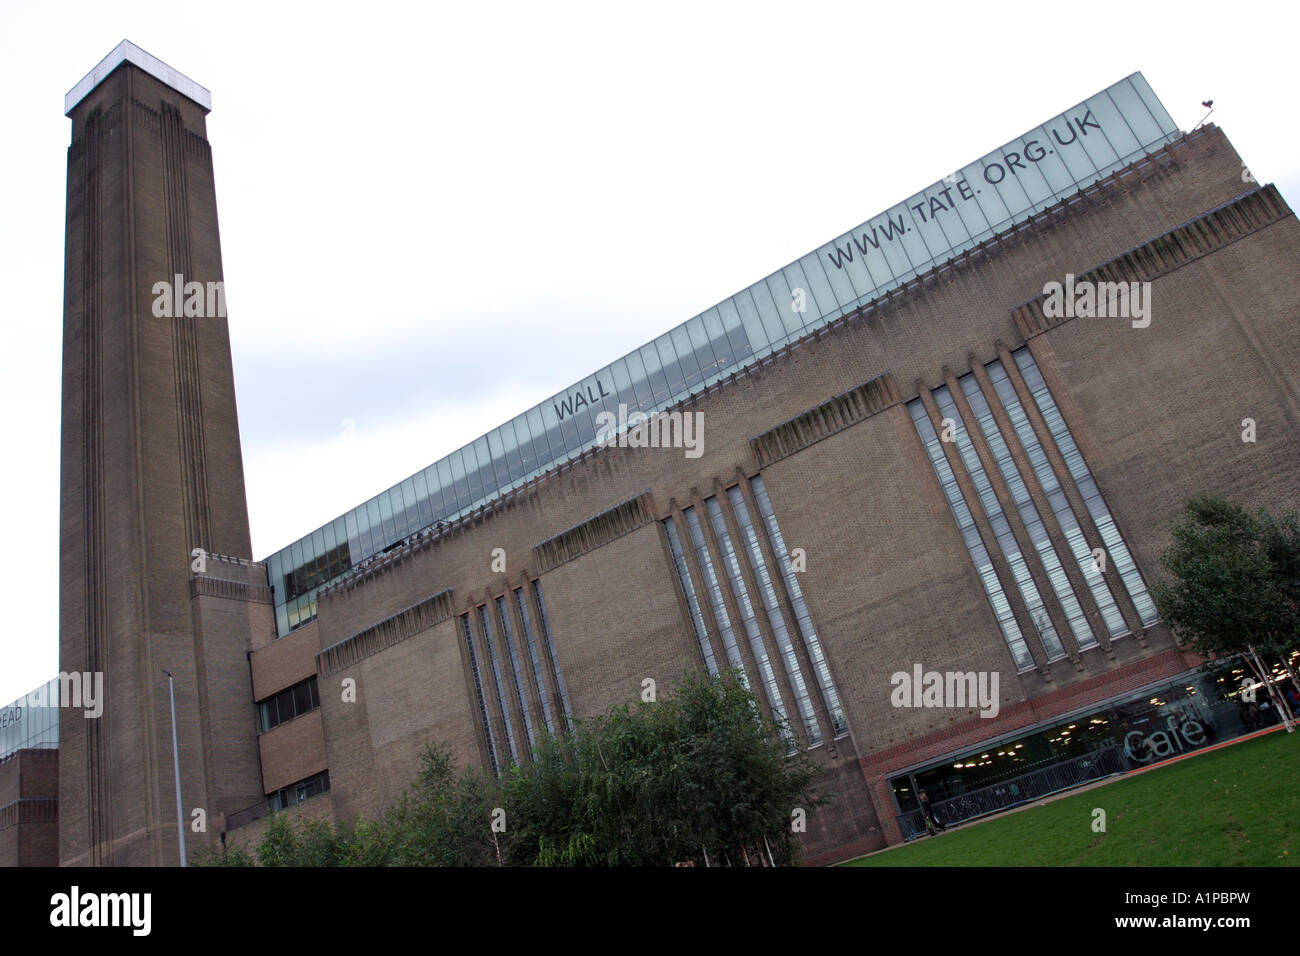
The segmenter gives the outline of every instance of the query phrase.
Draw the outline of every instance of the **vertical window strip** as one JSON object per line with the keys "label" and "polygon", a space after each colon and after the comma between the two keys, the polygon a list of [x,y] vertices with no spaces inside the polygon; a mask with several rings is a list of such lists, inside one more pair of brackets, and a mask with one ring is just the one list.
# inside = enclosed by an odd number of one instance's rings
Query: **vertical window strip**
{"label": "vertical window strip", "polygon": [[754,528],[740,486],[733,486],[727,492],[758,583],[760,593],[787,675],[796,698],[795,703],[807,732],[809,746],[821,743],[822,739],[820,728],[787,626]]}
{"label": "vertical window strip", "polygon": [[709,674],[717,677],[718,669],[715,657],[712,650],[702,612],[673,518],[669,517],[663,523],[667,534],[674,563],[682,590],[686,599],[693,628]]}
{"label": "vertical window strip", "polygon": [[478,608],[479,621],[485,637],[490,666],[496,693],[496,699],[502,715],[510,755],[514,763],[519,763],[519,754],[503,680],[501,675],[499,659],[495,646],[495,640],[490,620],[486,612],[486,604]]}
{"label": "vertical window strip", "polygon": [[962,495],[955,476],[945,456],[938,437],[922,400],[917,398],[907,405],[930,460],[987,595],[994,614],[1018,669],[1024,671],[1033,669],[1035,665],[980,535],[972,514]]}
{"label": "vertical window strip", "polygon": [[1040,484],[1108,630],[1110,639],[1122,637],[1130,631],[1093,556],[1085,536],[1043,447],[1001,362],[995,361],[986,367],[997,394],[1007,412],[1020,443]]}
{"label": "vertical window strip", "polygon": [[777,680],[758,626],[754,609],[745,584],[736,552],[730,537],[720,505],[716,497],[705,499],[705,506],[729,576],[732,591],[742,616],[742,623],[767,694],[769,706],[788,743],[793,743],[789,721],[779,690]]}
{"label": "vertical window strip", "polygon": [[750,481],[756,502],[767,529],[769,540],[776,556],[780,572],[802,637],[817,676],[832,723],[834,735],[838,738],[848,733],[846,719],[806,603],[761,476],[757,476]]}
{"label": "vertical window strip", "polygon": [[515,648],[516,642],[505,596],[494,599],[501,625],[503,638],[507,651],[511,669],[516,698],[524,724],[530,748],[535,748],[537,743],[532,717],[527,702],[527,694],[524,687],[524,677]]}
{"label": "vertical window strip", "polygon": [[1149,625],[1158,621],[1158,614],[1134,561],[1092,476],[1029,350],[1022,347],[1013,356],[1046,424],[1063,457],[1088,510],[1102,538],[1103,543],[1144,625]]}
{"label": "vertical window strip", "polygon": [[572,729],[573,725],[572,713],[566,687],[555,649],[541,586],[540,580],[533,580],[532,585],[540,617],[541,631],[561,699],[565,722],[568,728]]}
{"label": "vertical window strip", "polygon": [[709,596],[710,602],[730,667],[736,670],[743,685],[748,689],[749,683],[733,626],[728,613],[719,578],[714,568],[703,533],[702,526],[695,509],[691,507],[683,510],[683,517],[687,525]]}
{"label": "vertical window strip", "polygon": [[958,380],[1008,487],[1030,538],[1038,553],[1053,589],[1065,613],[1077,645],[1080,649],[1094,647],[1097,642],[1083,609],[1073,590],[1060,560],[1008,446],[999,429],[991,409],[974,374],[967,374]]}
{"label": "vertical window strip", "polygon": [[967,427],[947,387],[943,386],[935,391],[935,398],[943,415],[958,424],[954,437],[960,457],[975,488],[999,545],[1016,581],[1030,617],[1036,628],[1050,661],[1067,656],[1009,523],[967,431]]}
{"label": "vertical window strip", "polygon": [[544,722],[548,733],[553,735],[556,731],[543,675],[543,671],[537,648],[534,628],[533,628],[522,588],[515,588],[513,593],[522,624],[526,643],[531,662]]}
{"label": "vertical window strip", "polygon": [[473,638],[470,615],[467,613],[460,616],[465,641],[469,656],[479,710],[488,747],[489,760],[493,774],[498,776],[500,771],[494,734],[486,705],[481,675]]}

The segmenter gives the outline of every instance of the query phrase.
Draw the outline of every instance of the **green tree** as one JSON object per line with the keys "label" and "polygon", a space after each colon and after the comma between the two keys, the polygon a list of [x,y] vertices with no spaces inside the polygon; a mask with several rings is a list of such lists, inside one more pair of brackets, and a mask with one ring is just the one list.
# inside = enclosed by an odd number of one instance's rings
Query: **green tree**
{"label": "green tree", "polygon": [[256,849],[257,862],[263,866],[292,867],[328,867],[345,865],[350,839],[350,831],[327,820],[313,819],[294,819],[290,813],[278,812],[270,816]]}
{"label": "green tree", "polygon": [[[524,866],[670,865],[680,862],[739,864],[768,860],[780,864],[796,862],[797,844],[790,824],[795,808],[810,815],[825,799],[811,789],[819,771],[804,753],[790,754],[786,730],[763,718],[752,693],[734,673],[713,677],[688,672],[659,701],[625,704],[577,725],[570,734],[542,740],[525,765],[507,767],[498,779],[470,767],[456,775],[449,751],[434,744],[425,749],[415,783],[377,819],[340,825],[278,813],[271,817],[256,848],[257,863],[264,866]],[[241,856],[209,854],[201,865],[250,865],[248,853]]]}
{"label": "green tree", "polygon": [[229,846],[218,849],[206,846],[196,850],[189,856],[189,866],[206,867],[251,867],[255,865],[254,856],[240,846]]}
{"label": "green tree", "polygon": [[543,738],[534,750],[531,762],[523,766],[513,766],[503,774],[500,784],[510,837],[506,862],[516,865],[576,866],[593,865],[596,861],[595,843],[590,824],[582,814],[582,770],[573,738],[567,735]]}
{"label": "green tree", "polygon": [[372,833],[371,863],[401,866],[475,866],[503,864],[502,844],[508,833],[498,834],[491,830],[493,811],[502,805],[498,783],[479,771],[470,768],[455,776],[451,755],[444,747],[430,745],[423,754],[416,784],[385,812]]}
{"label": "green tree", "polygon": [[[1173,629],[1181,644],[1210,660],[1240,655],[1277,698],[1269,673],[1278,665],[1286,671],[1299,691],[1300,687],[1291,659],[1300,645],[1300,531],[1295,513],[1276,518],[1263,509],[1252,515],[1238,504],[1208,494],[1191,499],[1172,530],[1173,543],[1161,559],[1174,580],[1157,582],[1152,591],[1160,614]],[[1276,700],[1281,713],[1288,713],[1284,703]]]}
{"label": "green tree", "polygon": [[787,756],[788,745],[783,729],[762,718],[752,694],[733,672],[715,677],[690,672],[681,678],[673,693],[655,702],[624,705],[580,725],[575,740],[582,776],[581,810],[601,861],[610,865],[670,865],[675,862],[740,863],[768,858],[779,864],[796,860],[797,846],[790,824],[796,807],[810,814],[826,800],[811,789],[819,770],[802,752]]}

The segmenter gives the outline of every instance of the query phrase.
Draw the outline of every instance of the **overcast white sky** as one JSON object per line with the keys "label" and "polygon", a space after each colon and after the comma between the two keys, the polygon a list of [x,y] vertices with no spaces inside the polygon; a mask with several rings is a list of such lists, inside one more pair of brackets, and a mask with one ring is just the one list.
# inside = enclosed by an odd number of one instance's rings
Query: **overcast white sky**
{"label": "overcast white sky", "polygon": [[8,428],[2,481],[6,515],[0,570],[5,618],[0,645],[0,704],[27,692],[57,672],[60,373],[67,121],[62,96],[124,37],[212,90],[208,130],[214,157],[225,275],[255,558],[261,558],[626,352],[1137,69],[1185,130],[1201,120],[1203,98],[1260,182],[1275,181],[1293,206],[1300,193],[1295,57],[1295,18],[1282,3],[861,4],[391,4],[75,3],[6,5],[0,37],[0,293],[7,304],[0,381]]}

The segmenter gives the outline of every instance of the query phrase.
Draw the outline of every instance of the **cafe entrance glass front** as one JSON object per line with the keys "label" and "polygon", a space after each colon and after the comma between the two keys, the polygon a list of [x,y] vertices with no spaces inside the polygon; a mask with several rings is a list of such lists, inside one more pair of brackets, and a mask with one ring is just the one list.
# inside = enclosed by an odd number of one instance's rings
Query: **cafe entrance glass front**
{"label": "cafe entrance glass front", "polygon": [[936,822],[945,827],[1003,810],[1092,781],[1163,761],[1276,724],[1281,719],[1262,688],[1254,702],[1241,699],[1242,680],[1250,683],[1243,666],[1229,664],[1213,672],[1195,672],[1102,705],[1090,711],[1000,739],[895,776],[890,780],[902,832],[906,840],[927,833],[919,795],[924,793]]}

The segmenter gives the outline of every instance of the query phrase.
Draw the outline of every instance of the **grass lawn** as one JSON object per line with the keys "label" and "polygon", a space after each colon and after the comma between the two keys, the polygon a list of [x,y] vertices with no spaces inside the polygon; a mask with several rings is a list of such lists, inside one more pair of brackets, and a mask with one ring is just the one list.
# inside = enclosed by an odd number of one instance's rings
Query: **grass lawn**
{"label": "grass lawn", "polygon": [[[1279,731],[1052,802],[851,862],[849,866],[1208,866],[1285,865],[1297,862],[1300,851],[1300,731],[1292,735]],[[1094,807],[1105,810],[1106,832],[1093,832]]]}

